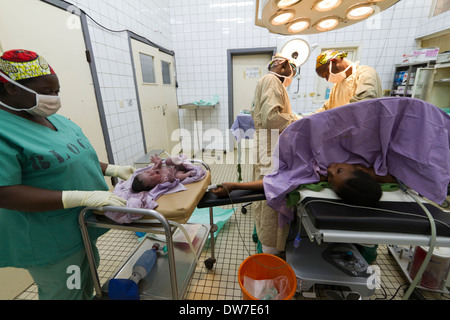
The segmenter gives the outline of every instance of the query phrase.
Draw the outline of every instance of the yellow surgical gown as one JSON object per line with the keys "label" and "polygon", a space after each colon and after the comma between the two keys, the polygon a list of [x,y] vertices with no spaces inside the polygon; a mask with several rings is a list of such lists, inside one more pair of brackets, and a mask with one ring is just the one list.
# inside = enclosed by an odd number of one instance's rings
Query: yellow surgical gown
{"label": "yellow surgical gown", "polygon": [[[274,74],[267,74],[260,79],[255,90],[253,108],[251,113],[255,124],[255,132],[254,141],[255,145],[253,158],[255,162],[254,166],[253,177],[254,180],[259,180],[271,172],[273,168],[272,157],[272,152],[275,147],[279,134],[291,123],[299,119],[292,111],[288,94],[281,81]],[[254,215],[256,230],[259,239],[264,246],[270,247],[274,247],[283,252],[288,232],[288,227],[281,229],[278,228],[278,213],[267,205],[266,201],[259,201],[254,204],[255,215]]]}
{"label": "yellow surgical gown", "polygon": [[338,83],[334,84],[331,90],[329,98],[320,109],[316,110],[316,112],[320,112],[351,103],[369,99],[378,98],[382,97],[382,92],[381,81],[375,69],[368,66],[363,65],[356,67],[356,71],[345,79]]}

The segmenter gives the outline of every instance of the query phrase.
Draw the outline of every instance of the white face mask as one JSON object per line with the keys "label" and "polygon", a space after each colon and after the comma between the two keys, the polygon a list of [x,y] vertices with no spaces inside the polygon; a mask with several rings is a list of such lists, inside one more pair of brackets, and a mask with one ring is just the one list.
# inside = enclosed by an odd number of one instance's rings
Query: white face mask
{"label": "white face mask", "polygon": [[336,73],[332,73],[332,61],[330,61],[329,71],[329,75],[327,81],[331,83],[336,83],[340,82],[346,78],[347,77],[346,72],[350,67],[353,67],[354,63],[350,64],[345,70],[335,74]]}
{"label": "white face mask", "polygon": [[11,110],[18,111],[26,111],[35,116],[39,116],[45,118],[54,114],[61,108],[60,96],[46,95],[39,94],[33,90],[7,77],[0,72],[0,76],[7,80],[9,82],[23,89],[36,95],[36,104],[32,107],[28,109],[17,109],[7,105],[0,100],[0,105],[1,105]]}

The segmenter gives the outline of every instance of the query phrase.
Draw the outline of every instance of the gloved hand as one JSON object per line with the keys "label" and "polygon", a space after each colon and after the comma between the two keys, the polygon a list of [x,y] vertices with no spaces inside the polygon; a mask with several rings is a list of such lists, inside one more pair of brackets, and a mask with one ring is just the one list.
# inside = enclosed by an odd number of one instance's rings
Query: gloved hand
{"label": "gloved hand", "polygon": [[136,168],[132,166],[123,166],[113,165],[109,164],[105,171],[105,175],[107,176],[114,177],[118,177],[123,180],[127,180],[135,172]]}
{"label": "gloved hand", "polygon": [[113,193],[108,191],[62,191],[62,200],[64,209],[82,206],[96,207],[109,206],[125,206],[126,200],[117,196]]}

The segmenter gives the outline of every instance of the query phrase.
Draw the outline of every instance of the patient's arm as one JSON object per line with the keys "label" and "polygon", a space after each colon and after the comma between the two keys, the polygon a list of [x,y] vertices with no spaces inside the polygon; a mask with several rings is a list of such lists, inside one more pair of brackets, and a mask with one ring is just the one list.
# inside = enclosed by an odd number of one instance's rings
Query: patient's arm
{"label": "patient's arm", "polygon": [[263,184],[263,180],[258,180],[256,181],[240,183],[228,182],[223,183],[216,188],[217,189],[213,189],[210,191],[219,197],[223,197],[228,196],[229,193],[234,190],[264,190]]}

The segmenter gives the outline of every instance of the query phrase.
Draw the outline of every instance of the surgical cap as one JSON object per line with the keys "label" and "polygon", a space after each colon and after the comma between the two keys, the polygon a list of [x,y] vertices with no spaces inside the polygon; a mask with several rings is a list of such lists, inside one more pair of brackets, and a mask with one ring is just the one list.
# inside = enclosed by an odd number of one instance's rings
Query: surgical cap
{"label": "surgical cap", "polygon": [[317,57],[316,65],[316,69],[323,65],[324,65],[330,61],[331,60],[333,60],[339,57],[343,58],[347,57],[348,53],[344,51],[334,50],[327,50],[323,52]]}
{"label": "surgical cap", "polygon": [[272,58],[268,65],[268,70],[270,70],[274,67],[284,63],[287,60],[291,66],[294,72],[294,77],[297,73],[297,67],[294,61],[286,57],[280,53],[276,53]]}
{"label": "surgical cap", "polygon": [[[55,72],[43,57],[32,51],[20,49],[12,50],[4,52],[0,58],[0,71],[14,81],[37,77],[51,74],[55,74]],[[0,77],[0,82],[8,82],[2,77]]]}

